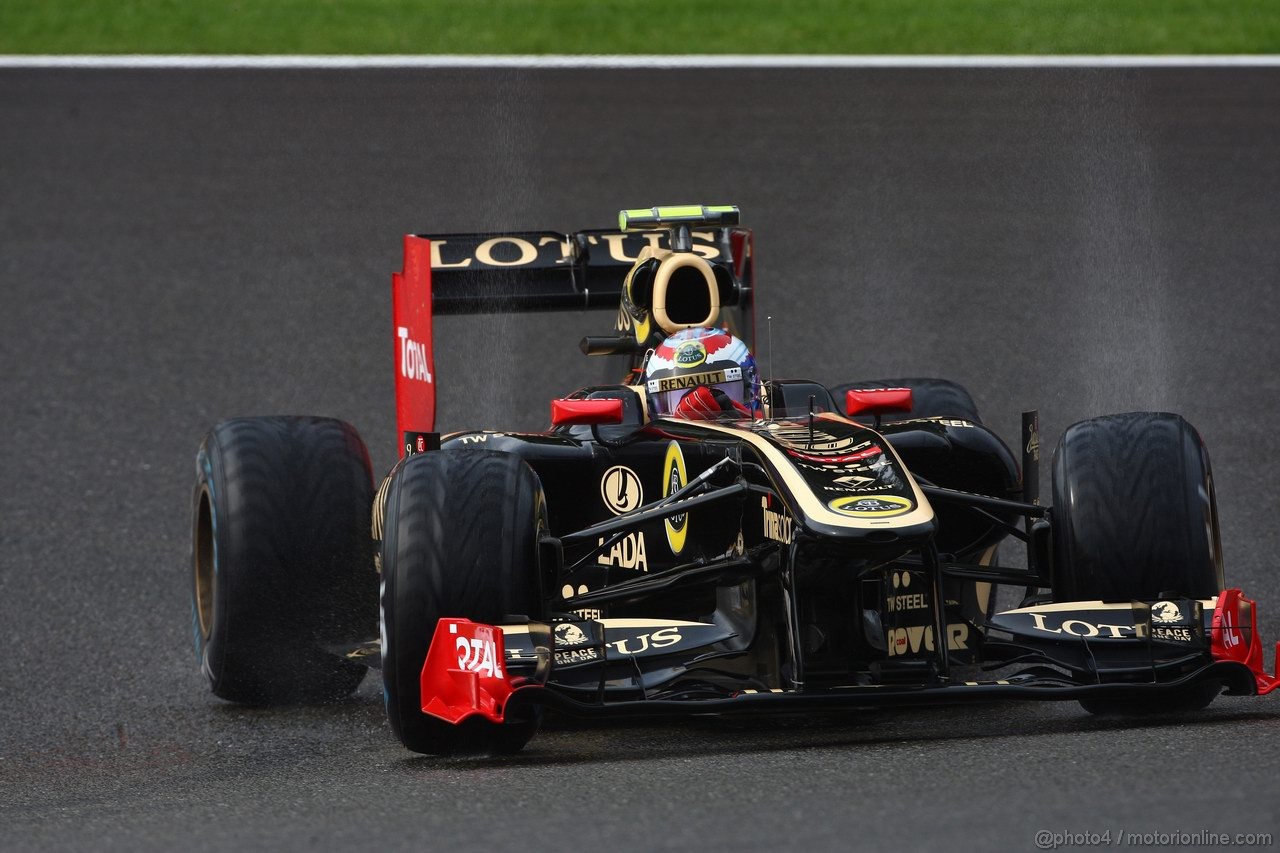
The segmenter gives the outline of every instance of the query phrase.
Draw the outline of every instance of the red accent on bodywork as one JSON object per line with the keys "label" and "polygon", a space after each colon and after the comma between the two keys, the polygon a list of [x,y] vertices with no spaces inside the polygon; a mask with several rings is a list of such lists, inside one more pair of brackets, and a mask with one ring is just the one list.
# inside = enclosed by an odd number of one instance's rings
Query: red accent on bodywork
{"label": "red accent on bodywork", "polygon": [[617,424],[623,421],[623,401],[619,399],[599,399],[583,400],[555,399],[551,402],[551,419],[553,426],[580,425]]}
{"label": "red accent on bodywork", "polygon": [[399,439],[407,433],[428,433],[434,431],[436,401],[432,331],[431,240],[407,234],[404,239],[403,272],[393,274],[393,335],[397,421],[397,442],[400,446],[400,456],[405,457],[407,450]]}
{"label": "red accent on bodywork", "polygon": [[846,394],[846,413],[851,417],[861,414],[881,414],[895,412],[910,412],[912,408],[912,393],[910,388],[889,388],[885,389],[849,389]]}
{"label": "red accent on bodywork", "polygon": [[[1255,602],[1244,597],[1240,589],[1228,589],[1220,593],[1212,618],[1211,631],[1211,652],[1214,660],[1239,662],[1248,667],[1254,675],[1257,685],[1257,695],[1265,695],[1280,686],[1280,674],[1267,674],[1264,669],[1262,642],[1257,626],[1257,611]],[[1280,663],[1280,643],[1277,643],[1276,652]]]}
{"label": "red accent on bodywork", "polygon": [[510,696],[518,688],[509,681],[505,664],[505,649],[502,629],[464,619],[441,619],[438,623],[420,677],[422,711],[454,724],[478,714],[495,723],[504,722],[504,710]]}
{"label": "red accent on bodywork", "polygon": [[856,453],[834,456],[829,456],[807,454],[787,448],[787,453],[793,457],[808,461],[833,465],[859,461],[883,453],[882,449],[878,447],[873,447]]}

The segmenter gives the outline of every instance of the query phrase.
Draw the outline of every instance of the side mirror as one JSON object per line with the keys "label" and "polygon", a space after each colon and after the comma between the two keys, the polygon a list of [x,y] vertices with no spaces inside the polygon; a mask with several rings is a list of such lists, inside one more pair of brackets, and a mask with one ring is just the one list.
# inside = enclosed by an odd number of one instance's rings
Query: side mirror
{"label": "side mirror", "polygon": [[911,388],[888,388],[886,389],[849,389],[846,394],[846,413],[851,417],[866,414],[871,414],[877,417],[889,413],[906,413],[911,411],[913,404]]}
{"label": "side mirror", "polygon": [[618,424],[623,423],[623,401],[619,399],[553,399],[551,403],[551,421],[553,426],[595,425]]}

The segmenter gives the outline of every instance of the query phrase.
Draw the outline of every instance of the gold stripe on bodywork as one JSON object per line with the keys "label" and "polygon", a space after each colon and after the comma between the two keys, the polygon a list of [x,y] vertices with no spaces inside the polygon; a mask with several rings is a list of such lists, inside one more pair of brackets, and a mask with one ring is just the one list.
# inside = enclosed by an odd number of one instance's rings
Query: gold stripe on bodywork
{"label": "gold stripe on bodywork", "polygon": [[[827,420],[854,425],[865,430],[877,439],[883,451],[892,455],[912,490],[916,508],[907,514],[884,519],[860,519],[834,512],[815,496],[805,479],[796,471],[786,453],[762,436],[750,430],[719,423],[700,421],[678,421],[683,426],[692,426],[735,437],[750,444],[764,456],[772,461],[779,475],[792,493],[801,512],[809,519],[834,526],[866,530],[902,528],[926,523],[935,517],[934,511],[907,468],[892,446],[882,435],[856,422],[827,413],[815,415],[815,420]],[[875,497],[874,493],[868,493],[866,497]]]}
{"label": "gold stripe on bodywork", "polygon": [[[1062,612],[1097,611],[1131,610],[1133,602],[1104,602],[1100,600],[1086,600],[1088,601],[1059,602],[1036,605],[999,612],[999,616],[1007,615],[1040,614]],[[1209,599],[1198,599],[1205,609],[1212,610],[1216,608],[1217,596]]]}
{"label": "gold stripe on bodywork", "polygon": [[[594,620],[571,620],[576,622],[595,621],[605,628],[618,630],[652,628],[679,627],[716,627],[713,623],[657,618],[633,618],[620,617],[616,618],[602,618]],[[507,634],[529,634],[529,626],[526,622],[522,624],[502,624],[495,626],[500,628]],[[549,623],[553,628],[556,623]]]}

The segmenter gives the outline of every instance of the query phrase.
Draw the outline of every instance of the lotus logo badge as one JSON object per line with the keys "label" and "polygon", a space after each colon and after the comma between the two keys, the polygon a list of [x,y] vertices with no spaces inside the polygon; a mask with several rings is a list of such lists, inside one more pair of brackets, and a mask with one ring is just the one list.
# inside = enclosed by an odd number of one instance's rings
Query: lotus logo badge
{"label": "lotus logo badge", "polygon": [[843,515],[864,518],[886,517],[903,514],[914,508],[913,502],[905,498],[892,495],[882,495],[874,497],[862,497],[848,496],[837,498],[827,503],[828,508]]}
{"label": "lotus logo badge", "polygon": [[681,344],[676,353],[674,361],[679,367],[693,367],[701,364],[706,360],[707,354],[705,346],[699,341],[691,341]]}
{"label": "lotus logo badge", "polygon": [[[673,440],[669,443],[664,463],[664,498],[682,489],[688,481],[684,457],[678,442]],[[667,540],[672,554],[679,555],[684,549],[688,532],[688,513],[683,513],[666,518],[664,522]]]}

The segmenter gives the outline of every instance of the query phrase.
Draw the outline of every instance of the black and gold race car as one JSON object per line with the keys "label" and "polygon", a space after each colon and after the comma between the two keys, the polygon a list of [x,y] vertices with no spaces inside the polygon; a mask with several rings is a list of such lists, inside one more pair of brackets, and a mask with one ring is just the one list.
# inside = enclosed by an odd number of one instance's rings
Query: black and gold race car
{"label": "black and gold race car", "polygon": [[[201,664],[216,696],[245,703],[322,700],[350,694],[371,667],[381,670],[390,725],[405,747],[423,753],[520,750],[536,731],[544,709],[588,717],[816,710],[996,699],[1078,699],[1090,712],[1135,713],[1205,707],[1218,693],[1265,694],[1280,682],[1265,672],[1254,604],[1224,582],[1213,479],[1205,446],[1193,427],[1176,414],[1145,412],[1103,416],[1069,426],[1052,457],[1052,506],[1039,503],[1037,417],[1029,411],[1015,452],[983,424],[967,391],[940,379],[863,380],[830,389],[810,380],[766,377],[756,411],[695,420],[657,414],[643,377],[646,360],[669,334],[720,326],[750,343],[754,337],[752,239],[733,206],[624,210],[617,230],[406,236],[404,270],[393,277],[399,461],[375,492],[366,447],[350,425],[324,418],[240,418],[215,425],[198,451],[193,520],[193,631]],[[436,313],[584,309],[617,311],[611,333],[582,339],[584,353],[618,359],[618,384],[583,388],[552,404],[551,428],[544,433],[436,431],[431,322]],[[995,590],[1002,585],[1020,590],[1020,606],[998,612]],[[1003,566],[998,554],[1012,543],[1025,544],[1025,559]]]}

